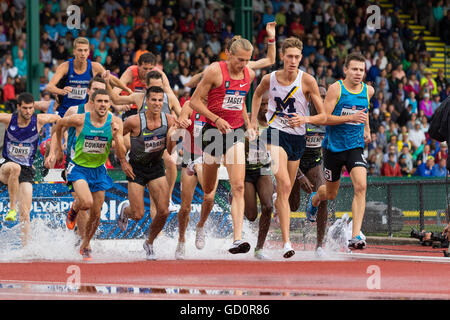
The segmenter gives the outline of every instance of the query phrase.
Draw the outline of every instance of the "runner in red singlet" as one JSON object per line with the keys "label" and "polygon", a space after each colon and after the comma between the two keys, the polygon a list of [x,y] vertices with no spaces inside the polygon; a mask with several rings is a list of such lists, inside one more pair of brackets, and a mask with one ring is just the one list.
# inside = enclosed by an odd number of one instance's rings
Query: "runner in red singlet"
{"label": "runner in red singlet", "polygon": [[[201,134],[203,127],[206,123],[206,118],[192,109],[189,100],[183,107],[180,115],[178,119],[181,127],[186,129],[183,139],[183,158],[181,176],[181,205],[178,213],[179,229],[179,239],[175,254],[176,259],[184,259],[185,255],[185,234],[189,222],[191,210],[191,204],[197,183],[203,184],[202,179],[203,175],[202,166],[202,143]],[[204,226],[208,218],[214,204],[214,197],[218,181],[216,178],[216,183],[210,194],[204,194],[200,216],[199,220],[196,226],[196,231],[195,244],[198,249],[202,249],[205,244],[205,235]],[[267,56],[255,61],[249,61],[247,67],[254,70],[271,66],[275,63],[276,53],[275,30],[276,22],[270,22],[266,26],[268,41]],[[203,71],[195,75],[186,85],[192,88],[193,93],[203,76]],[[230,41],[226,49],[228,55],[233,41]]]}
{"label": "runner in red singlet", "polygon": [[231,45],[227,61],[213,63],[204,71],[204,75],[191,99],[190,106],[206,118],[206,123],[202,130],[203,161],[202,168],[204,177],[203,182],[203,191],[208,194],[213,192],[216,184],[218,171],[222,155],[224,156],[224,164],[227,170],[233,198],[231,205],[231,213],[234,230],[234,241],[232,246],[228,251],[233,254],[249,252],[250,244],[242,240],[242,230],[244,211],[245,142],[244,130],[248,120],[245,104],[245,99],[251,84],[255,76],[255,72],[247,67],[252,55],[253,47],[249,41],[239,37],[235,37]]}
{"label": "runner in red singlet", "polygon": [[[151,53],[145,53],[140,56],[138,61],[138,65],[131,66],[124,72],[120,78],[120,80],[130,88],[133,92],[138,93],[145,93],[147,88],[146,83],[146,77],[149,72],[154,70],[158,71],[162,74],[163,80],[163,88],[166,94],[174,97],[177,99],[171,87],[167,77],[164,72],[156,68],[156,57]],[[136,114],[139,108],[135,103],[130,109],[121,116],[124,122],[127,117]],[[177,116],[180,114],[181,110],[178,104],[173,110]],[[114,89],[114,91],[119,94],[122,91]],[[122,95],[128,95],[128,92],[122,92]]]}

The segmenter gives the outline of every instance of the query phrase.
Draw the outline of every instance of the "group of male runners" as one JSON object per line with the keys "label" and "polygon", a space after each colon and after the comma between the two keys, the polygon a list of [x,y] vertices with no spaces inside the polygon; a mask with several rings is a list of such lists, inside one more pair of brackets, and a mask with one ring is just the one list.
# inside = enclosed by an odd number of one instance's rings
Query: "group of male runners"
{"label": "group of male runners", "polygon": [[[244,216],[253,222],[258,216],[256,193],[260,198],[261,210],[258,238],[254,253],[257,259],[268,259],[262,250],[269,228],[274,207],[279,218],[283,242],[283,258],[290,258],[295,254],[290,241],[290,211],[299,208],[299,186],[311,194],[306,212],[309,221],[318,221],[318,237],[317,248],[321,248],[327,221],[326,201],[337,196],[341,166],[346,165],[355,187],[353,237],[349,246],[362,249],[366,242],[359,236],[365,204],[365,162],[362,151],[370,136],[366,112],[374,89],[363,83],[364,59],[360,54],[349,54],[344,69],[347,78],[332,85],[325,97],[325,88],[319,88],[314,78],[298,68],[302,57],[302,42],[296,38],[289,38],[282,42],[280,56],[284,68],[264,76],[254,92],[249,116],[245,100],[255,76],[255,70],[272,65],[276,61],[275,23],[267,24],[268,58],[252,61],[253,46],[249,41],[238,36],[234,37],[227,48],[228,60],[213,63],[197,76],[192,97],[181,107],[168,82],[166,75],[155,67],[156,61],[151,53],[141,55],[137,66],[130,67],[119,80],[99,64],[88,60],[89,40],[78,37],[74,43],[74,58],[60,65],[46,89],[59,97],[55,114],[34,114],[34,99],[28,93],[20,97],[18,113],[13,115],[1,115],[0,119],[8,128],[5,137],[4,162],[0,168],[0,181],[8,185],[11,204],[5,220],[15,220],[17,195],[21,197],[19,212],[23,215],[24,229],[28,228],[31,199],[32,166],[40,128],[47,123],[56,123],[51,130],[51,143],[47,145],[45,165],[52,169],[57,162],[65,162],[64,177],[72,192],[74,201],[67,215],[67,228],[74,229],[76,224],[81,239],[80,253],[85,260],[92,259],[91,241],[100,222],[100,214],[106,191],[113,185],[104,165],[113,149],[128,180],[128,200],[119,208],[118,227],[126,231],[129,219],[139,220],[145,215],[144,192],[147,186],[151,199],[152,221],[148,238],[143,245],[148,260],[157,258],[153,244],[163,228],[169,214],[171,196],[177,173],[174,159],[178,154],[175,147],[179,138],[183,139],[181,179],[181,207],[178,213],[179,235],[175,258],[185,259],[185,236],[190,214],[191,201],[196,187],[199,182],[204,194],[200,218],[196,230],[195,246],[202,250],[206,245],[205,223],[213,207],[218,181],[218,170],[222,163],[227,171],[231,189],[231,214],[233,226],[233,242],[227,251],[233,254],[249,252],[251,245],[242,237]],[[125,112],[121,119],[110,112],[110,106]],[[323,156],[324,173],[320,170]],[[271,202],[275,190],[276,200]]]}

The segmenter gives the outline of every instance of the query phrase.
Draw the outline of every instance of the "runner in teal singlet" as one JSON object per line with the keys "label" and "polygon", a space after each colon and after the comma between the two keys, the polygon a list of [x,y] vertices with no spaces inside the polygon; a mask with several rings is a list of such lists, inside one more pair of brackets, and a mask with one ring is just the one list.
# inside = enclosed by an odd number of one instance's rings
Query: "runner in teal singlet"
{"label": "runner in teal singlet", "polygon": [[354,190],[354,196],[352,204],[352,238],[347,246],[352,249],[362,249],[366,246],[365,237],[360,234],[365,208],[367,181],[367,163],[363,153],[365,144],[370,142],[370,130],[368,118],[368,112],[370,100],[374,93],[374,89],[363,82],[365,70],[365,57],[358,53],[352,53],[347,56],[344,66],[345,79],[337,81],[329,87],[324,103],[327,115],[327,124],[325,137],[322,144],[324,155],[324,176],[326,181],[325,185],[320,186],[317,192],[312,192],[306,210],[307,217],[315,216],[320,201],[335,199],[339,190],[341,170],[344,165],[350,174]]}
{"label": "runner in teal singlet", "polygon": [[[93,111],[83,114],[76,114],[58,121],[55,128],[57,142],[61,140],[63,127],[74,127],[76,131],[75,153],[67,170],[67,180],[72,183],[76,196],[68,215],[68,229],[73,229],[75,222],[75,218],[79,210],[87,210],[89,214],[80,248],[80,253],[84,260],[91,260],[91,254],[90,241],[93,237],[100,222],[101,209],[105,198],[105,191],[112,187],[112,179],[108,176],[105,165],[113,141],[114,139],[116,155],[121,162],[125,162],[125,148],[123,140],[123,125],[121,120],[108,112],[111,102],[110,98],[106,90],[98,90],[91,96],[94,106]],[[61,144],[56,144],[56,153],[61,151]],[[50,166],[54,165],[54,156],[49,161]]]}
{"label": "runner in teal singlet", "polygon": [[[74,155],[74,148],[76,137],[76,131],[74,127],[64,129],[64,138],[64,144],[62,147],[65,153],[66,157],[65,167],[61,174],[62,177],[66,183],[74,199],[77,197],[73,190],[72,183],[67,181],[67,167],[70,162],[70,160]],[[74,114],[83,114],[94,110],[94,105],[93,101],[90,97],[88,103],[70,107],[63,117],[66,118]],[[97,75],[88,83],[88,96],[91,97],[95,91],[106,88],[105,80],[101,76]],[[84,232],[84,227],[88,218],[87,212],[80,210],[76,217],[76,223],[78,227],[76,231],[81,237]],[[52,138],[50,150],[55,151],[57,140]],[[49,153],[45,158],[45,166],[48,167],[47,161],[50,151]],[[58,159],[62,158],[61,154],[57,159],[56,163],[58,163]],[[67,226],[71,226],[70,220],[66,221],[70,224]]]}

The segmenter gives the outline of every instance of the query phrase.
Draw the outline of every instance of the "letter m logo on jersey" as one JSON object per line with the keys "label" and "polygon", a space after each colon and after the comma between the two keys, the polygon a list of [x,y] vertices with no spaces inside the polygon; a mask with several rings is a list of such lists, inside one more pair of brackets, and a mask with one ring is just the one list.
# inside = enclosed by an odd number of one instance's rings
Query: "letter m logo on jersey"
{"label": "letter m logo on jersey", "polygon": [[274,100],[276,103],[277,107],[277,111],[281,112],[294,113],[295,111],[295,107],[294,105],[296,100],[292,97],[299,87],[295,86],[289,91],[289,92],[283,100],[279,97],[275,97]]}

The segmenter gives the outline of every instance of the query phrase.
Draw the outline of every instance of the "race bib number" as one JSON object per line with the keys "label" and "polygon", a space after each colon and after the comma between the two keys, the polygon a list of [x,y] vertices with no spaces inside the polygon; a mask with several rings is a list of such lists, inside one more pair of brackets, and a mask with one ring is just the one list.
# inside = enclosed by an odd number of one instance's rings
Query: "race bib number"
{"label": "race bib number", "polygon": [[[361,106],[357,106],[353,105],[353,106],[344,105],[341,111],[341,116],[344,116],[351,115],[355,114],[361,110],[362,110],[366,107]],[[345,124],[354,125],[363,125],[363,124],[351,122],[345,122]]]}
{"label": "race bib number", "polygon": [[16,157],[27,158],[30,156],[31,150],[31,144],[27,143],[20,143],[10,142],[10,145],[8,150],[8,154],[11,156]]}
{"label": "race bib number", "polygon": [[293,117],[292,115],[282,112],[278,112],[277,111],[276,116],[280,123],[281,127],[282,128],[286,128],[290,127],[289,120],[289,118]]}
{"label": "race bib number", "polygon": [[68,94],[68,98],[73,99],[79,100],[83,100],[86,98],[87,92],[87,88],[76,87],[72,87],[72,91],[69,93]]}
{"label": "race bib number", "polygon": [[204,125],[205,123],[202,121],[197,121],[197,120],[194,122],[193,135],[195,138],[200,136],[201,133]]}
{"label": "race bib number", "polygon": [[106,152],[106,150],[108,142],[108,138],[104,137],[94,136],[85,136],[85,138],[83,146],[83,151],[84,153],[93,154],[102,154]]}
{"label": "race bib number", "polygon": [[166,137],[164,136],[156,136],[152,137],[144,138],[145,152],[149,153],[153,153],[154,152],[159,151],[165,148]]}
{"label": "race bib number", "polygon": [[226,110],[236,110],[241,111],[243,108],[243,104],[247,93],[246,91],[234,90],[228,89],[230,90],[226,90],[225,96],[222,104],[222,108]]}
{"label": "race bib number", "polygon": [[322,142],[324,138],[324,136],[318,133],[311,135],[306,134],[306,146],[309,148],[317,148],[321,147]]}

